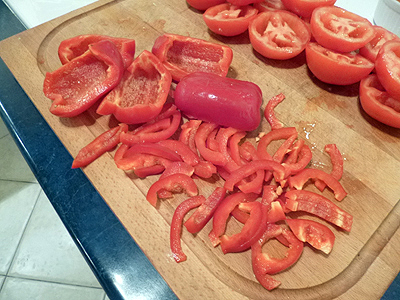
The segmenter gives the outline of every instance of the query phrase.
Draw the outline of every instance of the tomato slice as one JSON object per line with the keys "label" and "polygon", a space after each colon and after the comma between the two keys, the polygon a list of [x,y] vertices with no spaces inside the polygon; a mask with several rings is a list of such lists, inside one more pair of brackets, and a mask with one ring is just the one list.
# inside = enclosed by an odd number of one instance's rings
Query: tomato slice
{"label": "tomato slice", "polygon": [[252,6],[248,5],[243,6],[239,6],[233,5],[229,3],[224,3],[219,5],[211,7],[204,12],[203,18],[206,24],[211,31],[217,34],[225,36],[233,36],[238,35],[246,31],[248,28],[250,21],[256,17],[258,10]]}
{"label": "tomato slice", "polygon": [[393,40],[385,43],[379,51],[375,63],[375,67],[376,73],[382,85],[391,96],[392,97],[400,102],[400,40]]}
{"label": "tomato slice", "polygon": [[376,120],[385,124],[396,128],[400,128],[400,102],[392,98],[386,91],[381,84],[376,74],[371,74],[366,78],[361,81],[359,94],[361,106],[367,114]]}
{"label": "tomato slice", "polygon": [[282,0],[283,3],[286,8],[296,14],[304,18],[310,18],[314,9],[318,7],[327,6],[331,6],[335,4],[336,0]]}
{"label": "tomato slice", "polygon": [[343,85],[348,85],[356,83],[367,76],[374,68],[374,63],[373,63],[361,55],[354,52],[342,53],[328,49],[317,43],[311,42],[306,47],[306,56],[307,64],[311,72],[320,80],[328,84]]}
{"label": "tomato slice", "polygon": [[310,22],[312,34],[316,41],[323,46],[330,49],[340,52],[350,52],[359,49],[371,41],[374,36],[374,31],[371,23],[366,19],[356,14],[335,6],[323,6],[315,9],[312,14]]}
{"label": "tomato slice", "polygon": [[393,33],[382,27],[378,26],[373,26],[374,30],[374,36],[372,40],[363,47],[359,49],[359,53],[368,59],[373,62],[375,62],[378,53],[381,48],[387,41],[394,40],[399,40],[399,37]]}
{"label": "tomato slice", "polygon": [[259,14],[249,25],[249,33],[250,41],[254,49],[262,55],[268,58],[282,60],[292,58],[302,52],[309,41],[311,36],[310,30],[304,21],[303,21],[296,15],[287,11],[267,11]]}
{"label": "tomato slice", "polygon": [[286,219],[287,223],[294,234],[299,240],[303,242],[308,242],[312,246],[317,249],[322,251],[328,255],[331,251],[335,240],[335,236],[333,232],[325,225],[318,222],[312,220],[302,219]]}
{"label": "tomato slice", "polygon": [[257,9],[258,9],[259,13],[268,11],[283,10],[287,10],[287,9],[282,2],[282,0],[265,0],[263,1],[258,3],[254,3],[253,6],[254,7]]}

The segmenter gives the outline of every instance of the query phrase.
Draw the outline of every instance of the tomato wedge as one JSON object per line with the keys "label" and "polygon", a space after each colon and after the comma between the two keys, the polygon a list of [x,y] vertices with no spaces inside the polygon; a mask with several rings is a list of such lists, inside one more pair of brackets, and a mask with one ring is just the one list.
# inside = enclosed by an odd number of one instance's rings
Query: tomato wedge
{"label": "tomato wedge", "polygon": [[374,36],[374,31],[371,23],[366,19],[358,15],[341,8],[334,6],[323,6],[315,9],[312,14],[310,22],[311,30],[313,36],[318,43],[327,48],[340,52],[350,52],[359,49],[371,41]]}
{"label": "tomato wedge", "polygon": [[325,225],[321,223],[312,220],[302,219],[286,219],[287,223],[294,234],[300,241],[308,243],[315,248],[322,251],[327,254],[331,252],[335,240],[335,236],[333,232]]}
{"label": "tomato wedge", "polygon": [[282,2],[287,9],[291,11],[297,15],[302,17],[305,18],[310,18],[315,8],[325,6],[331,6],[335,4],[336,0],[282,0]]}
{"label": "tomato wedge", "polygon": [[400,128],[400,102],[392,98],[386,91],[381,84],[376,74],[371,74],[366,78],[361,81],[359,94],[361,106],[367,114],[376,120],[385,124],[396,128]]}
{"label": "tomato wedge", "polygon": [[229,3],[224,3],[219,5],[208,8],[203,15],[203,18],[206,24],[211,31],[217,34],[225,36],[235,36],[245,32],[248,28],[250,21],[254,19],[257,16],[258,10],[252,6],[248,5],[242,6],[236,6]]}
{"label": "tomato wedge", "polygon": [[393,40],[399,40],[400,38],[398,36],[384,28],[379,26],[373,26],[374,30],[374,36],[372,40],[363,47],[359,49],[359,53],[368,59],[373,62],[375,62],[377,56],[379,51],[383,45],[384,44],[388,41]]}
{"label": "tomato wedge", "polygon": [[375,67],[376,73],[382,85],[391,96],[392,97],[400,102],[400,40],[388,41],[390,42],[385,43],[379,51],[375,63]]}
{"label": "tomato wedge", "polygon": [[306,56],[307,64],[311,72],[320,80],[328,84],[343,85],[348,85],[356,83],[367,76],[374,68],[374,63],[373,63],[361,55],[354,52],[346,53],[337,52],[326,48],[314,42],[310,42],[306,47]]}
{"label": "tomato wedge", "polygon": [[105,97],[97,109],[97,114],[106,115],[112,114],[121,122],[129,124],[136,124],[148,122],[157,116],[161,111],[166,101],[170,89],[172,78],[170,74],[156,56],[145,49],[132,63],[125,71],[119,84],[109,93]]}
{"label": "tomato wedge", "polygon": [[249,29],[249,33],[250,41],[254,49],[262,55],[268,58],[281,60],[293,58],[304,50],[311,37],[311,33],[309,27],[296,15],[287,11],[267,11],[259,14],[254,20],[250,22]]}
{"label": "tomato wedge", "polygon": [[198,10],[203,11],[204,11],[213,6],[215,6],[227,2],[224,0],[186,0],[187,3],[192,7]]}

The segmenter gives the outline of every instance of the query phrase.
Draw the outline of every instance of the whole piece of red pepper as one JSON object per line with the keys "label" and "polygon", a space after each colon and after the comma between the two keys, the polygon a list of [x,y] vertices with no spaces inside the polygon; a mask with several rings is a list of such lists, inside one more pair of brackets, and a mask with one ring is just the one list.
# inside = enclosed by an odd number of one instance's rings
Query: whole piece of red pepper
{"label": "whole piece of red pepper", "polygon": [[108,40],[104,40],[89,46],[89,50],[80,56],[52,72],[46,74],[43,89],[45,96],[54,101],[50,108],[50,112],[61,117],[73,117],[78,115],[85,111],[95,103],[99,99],[114,88],[121,80],[124,70],[124,64],[121,55],[115,45]]}

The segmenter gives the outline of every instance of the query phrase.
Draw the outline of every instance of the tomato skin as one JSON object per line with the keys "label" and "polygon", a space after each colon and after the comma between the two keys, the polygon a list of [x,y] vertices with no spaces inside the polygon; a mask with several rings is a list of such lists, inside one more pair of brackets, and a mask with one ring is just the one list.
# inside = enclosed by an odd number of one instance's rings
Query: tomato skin
{"label": "tomato skin", "polygon": [[258,3],[254,3],[253,6],[254,7],[257,9],[258,9],[259,13],[268,11],[283,10],[287,10],[287,9],[282,2],[282,0],[265,0],[263,1]]}
{"label": "tomato skin", "polygon": [[193,117],[205,121],[228,127],[232,127],[241,130],[250,131],[256,129],[259,125],[261,120],[260,109],[262,102],[262,93],[260,88],[254,83],[223,77],[213,74],[201,72],[195,72],[183,78],[177,85],[174,96],[176,106],[189,117]]}
{"label": "tomato skin", "polygon": [[239,6],[243,6],[251,4],[256,3],[262,2],[262,0],[228,0],[226,1],[234,5]]}
{"label": "tomato skin", "polygon": [[373,26],[374,30],[374,36],[372,40],[364,46],[363,47],[359,49],[359,53],[363,56],[370,60],[370,61],[375,62],[377,56],[379,51],[385,42],[392,40],[400,40],[398,36],[384,28],[379,26]]}
{"label": "tomato skin", "polygon": [[396,128],[400,128],[400,102],[392,98],[385,90],[382,86],[376,74],[371,74],[366,78],[361,81],[359,94],[361,106],[367,114],[376,120],[385,124]]}
{"label": "tomato skin", "polygon": [[314,9],[318,7],[325,6],[332,6],[335,4],[336,0],[282,0],[283,5],[289,10],[296,14],[297,15],[306,18],[310,18]]}
{"label": "tomato skin", "polygon": [[166,101],[170,88],[172,80],[171,75],[155,55],[145,49],[132,63],[125,71],[120,83],[111,91],[104,98],[96,111],[98,114],[105,115],[113,114],[120,122],[131,124],[145,123],[155,118],[161,111]]}
{"label": "tomato skin", "polygon": [[358,15],[338,7],[332,6],[318,7],[313,11],[310,22],[311,30],[313,36],[318,43],[327,48],[340,52],[349,52],[357,50],[367,44],[374,36],[374,31],[371,23],[366,19]]}
{"label": "tomato skin", "polygon": [[375,67],[376,73],[382,85],[386,90],[390,96],[399,101],[400,101],[400,40],[396,40],[394,41],[390,41],[385,43],[379,51],[375,63]]}
{"label": "tomato skin", "polygon": [[227,2],[224,0],[186,0],[187,3],[192,7],[198,10],[203,11],[204,11],[213,6],[215,6]]}
{"label": "tomato skin", "polygon": [[311,33],[309,28],[304,21],[294,14],[287,11],[269,11],[258,14],[258,15],[255,19],[250,22],[249,31],[250,42],[255,50],[265,57],[272,59],[277,59],[282,60],[289,59],[294,57],[303,51],[307,43],[310,41]]}
{"label": "tomato skin", "polygon": [[353,52],[349,53],[340,53],[326,48],[313,41],[306,46],[306,58],[308,67],[313,74],[320,80],[328,84],[343,85],[348,85],[356,83],[367,76],[374,68],[374,64],[370,61],[359,54]]}
{"label": "tomato skin", "polygon": [[225,36],[235,36],[245,32],[248,28],[250,21],[254,19],[257,15],[258,11],[257,9],[249,5],[241,6],[236,6],[229,3],[224,3],[219,5],[211,7],[204,12],[203,17],[206,24],[211,31],[217,34]]}

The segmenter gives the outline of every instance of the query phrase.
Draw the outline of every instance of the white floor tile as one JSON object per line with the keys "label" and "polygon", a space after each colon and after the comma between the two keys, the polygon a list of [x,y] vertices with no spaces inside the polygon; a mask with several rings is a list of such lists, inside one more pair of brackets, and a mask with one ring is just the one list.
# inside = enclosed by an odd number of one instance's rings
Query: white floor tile
{"label": "white floor tile", "polygon": [[8,134],[9,134],[8,130],[5,125],[2,119],[0,117],[0,138],[1,138],[7,135]]}
{"label": "white floor tile", "polygon": [[41,193],[25,232],[8,275],[15,277],[22,277],[41,280],[93,287],[100,287],[100,285],[70,236],[44,193]]}
{"label": "white floor tile", "polygon": [[38,183],[26,183],[0,180],[0,261],[0,274],[5,275],[9,268],[14,255],[33,208],[38,198],[41,189]]}
{"label": "white floor tile", "polygon": [[0,179],[6,180],[10,180],[30,182],[37,182],[28,165],[21,154],[12,137],[8,134],[0,138],[0,171]]}
{"label": "white floor tile", "polygon": [[16,278],[6,277],[3,288],[0,293],[0,300],[73,300],[104,300],[104,293],[102,289],[68,285],[62,284]]}

